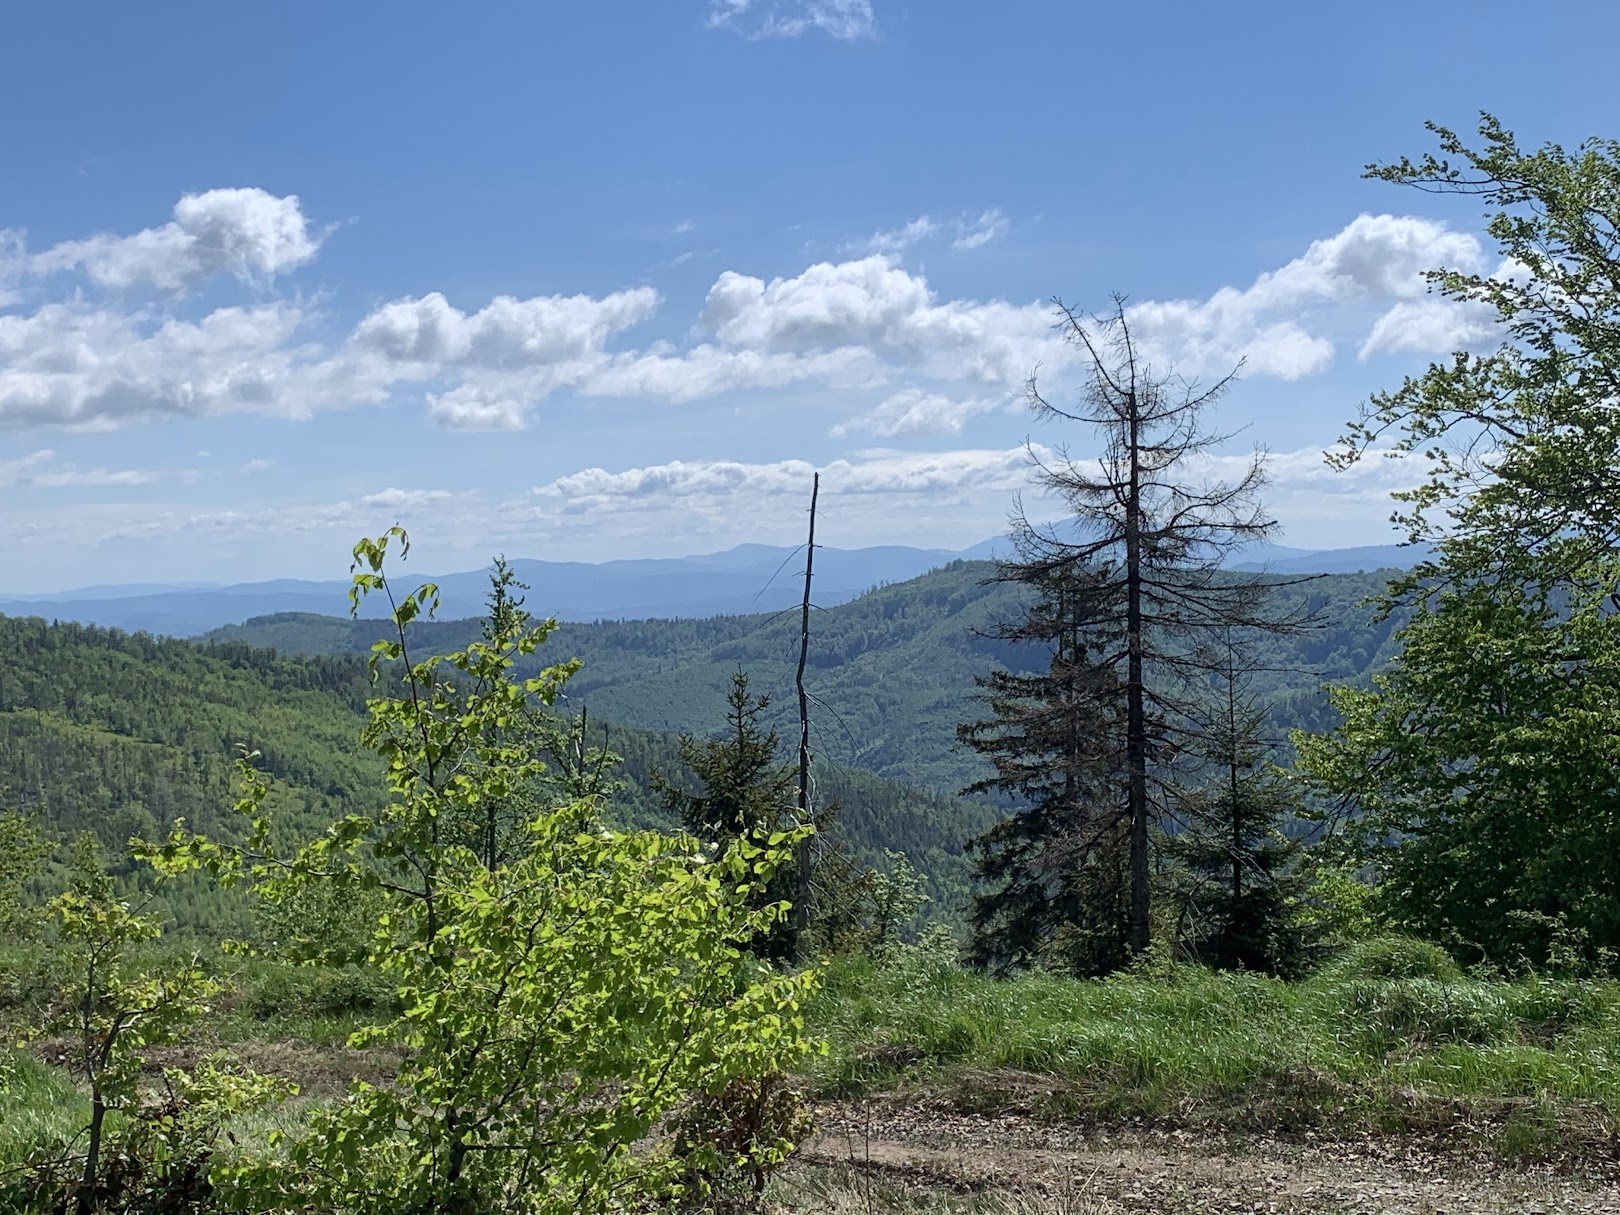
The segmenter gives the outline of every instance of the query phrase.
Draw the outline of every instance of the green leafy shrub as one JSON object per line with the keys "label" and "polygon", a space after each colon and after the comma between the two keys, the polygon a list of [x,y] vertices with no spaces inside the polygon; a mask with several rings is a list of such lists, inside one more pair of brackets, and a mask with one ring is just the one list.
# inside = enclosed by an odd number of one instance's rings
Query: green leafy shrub
{"label": "green leafy shrub", "polygon": [[1346,982],[1341,989],[1346,1018],[1368,1037],[1370,1049],[1381,1052],[1398,1049],[1419,1050],[1450,1042],[1484,1045],[1502,1041],[1512,1034],[1515,1022],[1506,1001],[1487,984],[1472,982],[1443,983],[1429,978],[1404,979],[1359,979]]}
{"label": "green leafy shrub", "polygon": [[[398,1015],[354,1033],[352,1046],[387,1041],[400,1051],[399,1069],[387,1088],[356,1081],[345,1099],[311,1110],[305,1128],[209,1171],[220,1201],[251,1210],[381,1215],[493,1212],[538,1215],[632,1209],[678,1188],[687,1168],[679,1156],[644,1149],[666,1119],[700,1094],[722,1094],[795,1065],[810,1049],[799,1007],[815,975],[777,973],[750,953],[749,943],[781,921],[786,906],[758,898],[801,835],[782,831],[711,854],[690,837],[608,830],[596,799],[561,789],[540,758],[543,714],[578,664],[564,663],[519,682],[510,669],[544,642],[555,622],[533,622],[511,595],[511,576],[499,568],[484,637],[453,654],[414,661],[408,654],[409,625],[437,603],[431,584],[396,600],[381,570],[396,531],[356,547],[355,592],[389,596],[396,639],[375,646],[374,671],[387,663],[403,677],[399,695],[374,698],[362,742],[384,760],[390,801],[379,813],[341,818],[322,836],[290,851],[278,850],[267,782],[244,759],[241,810],[252,825],[240,847],[179,831],[152,857],[168,873],[206,868],[228,884],[247,881],[261,898],[310,906],[309,892],[381,894],[385,905],[365,959],[399,995]],[[749,1148],[749,1168],[768,1170],[792,1145],[782,1136]]]}

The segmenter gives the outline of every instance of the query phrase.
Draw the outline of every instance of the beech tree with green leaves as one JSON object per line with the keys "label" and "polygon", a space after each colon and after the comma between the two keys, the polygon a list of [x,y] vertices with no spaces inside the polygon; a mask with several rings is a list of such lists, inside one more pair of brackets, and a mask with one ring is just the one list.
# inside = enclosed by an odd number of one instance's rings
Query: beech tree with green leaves
{"label": "beech tree with green leaves", "polygon": [[1596,961],[1620,942],[1620,441],[1620,141],[1592,139],[1570,152],[1554,143],[1528,151],[1488,113],[1480,118],[1477,144],[1432,123],[1440,154],[1369,167],[1368,176],[1431,193],[1479,198],[1501,261],[1489,274],[1439,266],[1429,276],[1432,289],[1488,347],[1461,352],[1369,400],[1331,460],[1341,467],[1392,453],[1422,472],[1415,488],[1396,494],[1396,520],[1411,540],[1433,544],[1433,554],[1389,586],[1383,606],[1412,608],[1400,658],[1367,689],[1336,688],[1332,698],[1344,721],[1328,735],[1298,737],[1301,765],[1346,814],[1341,838],[1354,858],[1375,866],[1391,915],[1469,956],[1506,964],[1542,964],[1556,953]]}
{"label": "beech tree with green leaves", "polygon": [[179,1208],[207,1193],[206,1165],[227,1118],[291,1095],[297,1088],[243,1069],[222,1052],[187,1070],[163,1069],[167,1099],[157,1101],[143,1083],[151,1048],[183,1041],[208,1011],[207,1001],[222,989],[195,955],[151,956],[146,947],[163,935],[159,918],[118,895],[94,838],[84,834],[73,843],[70,887],[45,905],[55,968],[63,977],[61,991],[34,1032],[64,1037],[68,1066],[87,1089],[91,1115],[78,1145],[30,1159],[22,1180],[33,1189],[24,1210],[91,1212]]}
{"label": "beech tree with green leaves", "polygon": [[397,598],[383,569],[391,542],[407,540],[398,529],[357,546],[354,595],[388,595],[395,634],[375,647],[376,673],[398,673],[399,689],[373,699],[363,741],[386,761],[389,804],[377,814],[345,816],[318,838],[290,850],[279,847],[264,780],[244,762],[246,791],[239,808],[252,825],[241,847],[178,831],[153,857],[169,873],[202,867],[269,900],[293,897],[311,885],[380,892],[385,902],[368,958],[395,982],[403,1008],[396,1021],[357,1032],[355,1044],[387,1040],[403,1051],[398,1076],[386,1089],[357,1082],[345,1099],[314,1111],[304,1131],[278,1139],[275,1159],[241,1158],[211,1175],[225,1201],[260,1210],[364,1213],[488,1211],[547,1213],[640,1210],[681,1198],[741,1167],[756,1177],[791,1150],[789,1122],[759,1128],[746,1142],[704,1147],[705,1160],[649,1146],[653,1133],[694,1103],[762,1088],[809,1050],[799,1006],[815,975],[776,973],[748,953],[749,942],[779,920],[784,908],[756,900],[797,839],[791,831],[739,843],[717,858],[689,836],[610,830],[593,798],[531,801],[520,841],[486,852],[488,808],[510,806],[549,786],[547,772],[527,727],[533,707],[553,703],[576,664],[564,663],[516,680],[513,663],[535,653],[554,627],[503,599],[484,636],[456,653],[419,659],[410,652],[411,625],[437,604],[431,584]]}

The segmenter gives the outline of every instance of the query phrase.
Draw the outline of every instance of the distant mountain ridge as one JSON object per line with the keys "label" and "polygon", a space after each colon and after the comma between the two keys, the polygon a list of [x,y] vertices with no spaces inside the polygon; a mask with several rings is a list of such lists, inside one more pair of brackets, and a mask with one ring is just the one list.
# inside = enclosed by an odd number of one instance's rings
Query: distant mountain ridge
{"label": "distant mountain ridge", "polygon": [[[520,559],[510,563],[517,576],[532,587],[527,600],[534,610],[570,621],[701,618],[782,610],[798,602],[803,565],[799,549],[746,543],[722,552],[677,558],[631,559],[592,563]],[[192,637],[257,617],[293,612],[332,616],[346,613],[348,582],[281,579],[225,586],[126,584],[27,596],[0,594],[0,614],[70,621],[178,637]],[[883,545],[856,549],[817,547],[815,601],[826,608],[847,602],[878,585],[907,581],[957,560],[984,560],[1007,552],[1006,538],[994,537],[960,551]],[[1235,555],[1234,568],[1310,573],[1408,567],[1427,554],[1423,548],[1390,545],[1331,550],[1262,546]],[[486,570],[420,576],[406,568],[395,572],[405,582],[434,581],[440,586],[442,620],[480,616],[488,583]],[[368,615],[380,614],[380,604],[363,605]]]}
{"label": "distant mountain ridge", "polygon": [[[956,725],[980,712],[974,678],[994,668],[1021,669],[1044,661],[1038,649],[1012,645],[996,637],[996,624],[1014,618],[1024,604],[1023,588],[993,580],[990,563],[961,561],[816,613],[805,680],[812,699],[812,750],[830,763],[948,796],[983,775],[982,760],[957,745]],[[764,722],[790,738],[796,726],[795,679],[800,639],[798,612],[766,612],[718,617],[563,623],[539,654],[520,665],[526,674],[536,665],[578,658],[584,665],[567,686],[569,707],[588,706],[591,718],[654,731],[709,733],[724,717],[726,691],[736,670],[747,670],[752,689],[771,698]],[[1402,612],[1378,620],[1367,600],[1384,588],[1386,577],[1376,572],[1332,574],[1289,580],[1277,592],[1280,608],[1319,612],[1321,625],[1293,635],[1254,639],[1252,654],[1258,668],[1251,688],[1270,711],[1273,739],[1281,742],[1289,728],[1322,729],[1334,719],[1321,684],[1359,682],[1397,653]],[[264,647],[287,655],[365,655],[388,628],[383,622],[289,613],[222,628],[202,639],[204,645]],[[414,623],[416,648],[423,653],[449,653],[480,637],[483,621],[442,619]]]}

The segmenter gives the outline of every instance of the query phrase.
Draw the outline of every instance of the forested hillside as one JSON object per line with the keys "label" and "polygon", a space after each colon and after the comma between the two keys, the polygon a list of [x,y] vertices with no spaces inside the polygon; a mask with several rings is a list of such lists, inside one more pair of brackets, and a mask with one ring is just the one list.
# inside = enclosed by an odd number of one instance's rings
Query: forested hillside
{"label": "forested hillside", "polygon": [[[948,796],[981,775],[978,758],[957,747],[954,727],[974,713],[974,678],[999,662],[1016,668],[1045,660],[989,637],[998,621],[1012,618],[1020,604],[1017,588],[987,581],[995,569],[989,562],[956,562],[916,579],[885,587],[813,615],[809,684],[814,697],[818,755],[840,766],[867,770]],[[753,686],[772,695],[779,727],[788,724],[799,633],[795,612],[695,619],[563,623],[548,645],[586,664],[569,686],[569,697],[604,718],[653,730],[703,730],[720,718],[727,681],[739,667],[748,670]],[[1383,588],[1386,574],[1327,574],[1283,587],[1275,593],[1282,604],[1304,602],[1317,611],[1320,624],[1296,636],[1263,638],[1257,642],[1255,687],[1271,703],[1274,734],[1280,740],[1288,727],[1324,729],[1332,718],[1321,686],[1326,682],[1359,682],[1394,655],[1393,634],[1405,616],[1378,621],[1363,601]],[[259,618],[209,634],[208,643],[244,643],[312,654],[363,653],[380,634],[377,622],[295,614]],[[435,649],[455,648],[477,635],[477,620],[423,623],[421,636]]]}
{"label": "forested hillside", "polygon": [[[261,769],[272,777],[276,808],[302,832],[315,832],[342,813],[373,810],[383,794],[380,762],[358,746],[365,702],[373,692],[364,661],[350,654],[299,656],[233,643],[208,646],[84,626],[0,617],[0,805],[31,811],[47,831],[62,838],[91,830],[111,856],[122,857],[130,836],[160,837],[178,817],[196,828],[228,837],[235,833],[233,762],[241,746],[259,752]],[[842,806],[836,833],[860,862],[882,865],[884,849],[902,850],[925,876],[937,913],[952,910],[967,890],[961,844],[987,826],[994,812],[967,799],[926,794],[837,763],[817,768],[818,794]],[[600,723],[604,715],[592,711],[591,735],[625,759],[612,813],[630,824],[668,826],[668,818],[647,791],[654,770],[674,778],[681,771],[675,736],[665,732]],[[169,909],[181,923],[219,928],[239,920],[238,904],[199,884],[168,887]],[[691,730],[706,735],[722,722],[718,707],[712,718],[693,717]]]}
{"label": "forested hillside", "polygon": [[[265,617],[212,635],[204,645],[29,618],[0,618],[0,792],[61,836],[90,829],[115,856],[131,835],[160,835],[176,817],[210,831],[232,831],[232,762],[240,746],[257,751],[291,820],[312,831],[347,810],[368,810],[381,795],[376,762],[356,741],[370,685],[361,655],[378,635],[377,622],[305,615]],[[968,889],[962,845],[992,822],[994,812],[956,792],[979,775],[979,759],[956,746],[955,725],[975,713],[973,678],[998,662],[1018,666],[1034,658],[988,636],[1018,606],[1015,589],[988,582],[989,563],[959,562],[814,615],[809,677],[820,795],[841,804],[840,836],[861,862],[882,864],[884,849],[902,850],[925,876],[936,913],[953,913]],[[726,684],[738,668],[773,699],[768,719],[789,737],[798,621],[782,613],[695,619],[562,624],[544,648],[543,662],[578,656],[585,664],[569,685],[565,713],[588,705],[593,732],[625,760],[615,814],[640,825],[664,822],[647,790],[652,772],[678,773],[677,732],[709,735],[722,723]],[[1299,637],[1268,639],[1258,683],[1272,703],[1274,725],[1320,728],[1328,721],[1322,681],[1355,681],[1389,657],[1394,621],[1373,624],[1361,600],[1382,585],[1381,575],[1328,575],[1278,592],[1318,606],[1323,625]],[[417,652],[458,648],[477,634],[479,621],[421,622]],[[215,922],[232,916],[218,894],[176,890],[171,899],[204,901],[172,908],[180,920]]]}

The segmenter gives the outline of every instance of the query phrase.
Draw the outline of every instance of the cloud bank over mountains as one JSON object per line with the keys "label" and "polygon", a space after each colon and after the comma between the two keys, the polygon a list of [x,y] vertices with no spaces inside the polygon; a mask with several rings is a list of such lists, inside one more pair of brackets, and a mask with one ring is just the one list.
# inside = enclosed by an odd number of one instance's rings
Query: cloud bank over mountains
{"label": "cloud bank over mountains", "polygon": [[[296,421],[335,411],[374,410],[449,431],[558,431],[598,409],[661,412],[711,403],[756,432],[808,392],[841,405],[820,431],[827,440],[895,445],[835,450],[819,461],[825,492],[854,540],[934,544],[942,534],[976,534],[998,526],[1014,493],[1029,485],[1028,451],[1010,434],[1032,368],[1059,388],[1076,368],[1075,352],[1054,329],[1051,302],[945,295],[911,256],[975,257],[1008,232],[1009,219],[993,207],[945,221],[924,216],[776,276],[724,267],[696,299],[672,300],[656,285],[634,282],[610,291],[456,299],[432,284],[346,317],[316,276],[323,250],[342,235],[295,195],[229,187],[181,197],[167,220],[128,233],[95,233],[32,250],[23,231],[0,232],[0,429],[27,443],[0,453],[0,490],[12,494],[5,551],[47,556],[92,536],[98,550],[184,541],[199,553],[255,544],[340,546],[361,531],[403,521],[447,555],[610,542],[617,553],[657,551],[678,533],[687,548],[735,539],[740,521],[782,539],[800,527],[812,464],[794,447],[766,459],[736,459],[724,450],[660,462],[614,461],[586,446],[574,469],[525,488],[448,475],[436,485],[416,471],[404,482],[379,470],[372,492],[276,498],[273,488],[289,462],[238,457],[230,501],[90,500],[124,490],[218,478],[178,457],[161,468],[122,468],[56,454],[77,433],[245,416]],[[1298,384],[1347,357],[1432,356],[1496,338],[1489,318],[1428,294],[1423,272],[1440,265],[1476,271],[1486,264],[1479,239],[1425,218],[1362,214],[1281,265],[1201,298],[1129,301],[1128,318],[1148,357],[1189,377],[1224,373],[1242,359],[1246,378]],[[1329,482],[1315,447],[1279,456],[1271,505],[1282,518],[1332,531],[1348,516],[1383,519],[1386,494],[1408,480],[1398,463],[1374,461]],[[787,7],[732,5],[732,17],[786,21]]]}

